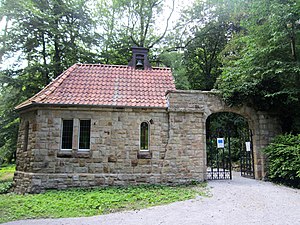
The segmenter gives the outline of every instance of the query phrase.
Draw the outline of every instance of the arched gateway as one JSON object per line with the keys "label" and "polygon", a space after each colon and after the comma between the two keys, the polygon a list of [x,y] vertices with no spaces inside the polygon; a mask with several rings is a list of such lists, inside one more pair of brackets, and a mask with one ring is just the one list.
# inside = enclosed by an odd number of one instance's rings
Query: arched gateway
{"label": "arched gateway", "polygon": [[[220,98],[216,92],[206,91],[176,91],[170,91],[167,96],[169,106],[170,120],[170,128],[180,128],[175,130],[171,129],[171,139],[169,145],[169,154],[172,155],[185,150],[177,149],[177,146],[190,146],[191,148],[184,151],[189,154],[189,152],[193,155],[189,161],[196,164],[194,165],[189,165],[191,168],[199,166],[202,170],[203,177],[206,177],[206,171],[207,167],[206,162],[206,120],[211,114],[221,112],[230,112],[238,114],[247,119],[250,128],[252,132],[254,167],[255,179],[263,179],[266,174],[265,168],[266,164],[264,155],[260,150],[267,145],[275,135],[279,134],[281,130],[278,120],[274,117],[266,112],[256,111],[252,108],[246,106],[236,107],[230,107]],[[196,161],[201,157],[201,162]]]}

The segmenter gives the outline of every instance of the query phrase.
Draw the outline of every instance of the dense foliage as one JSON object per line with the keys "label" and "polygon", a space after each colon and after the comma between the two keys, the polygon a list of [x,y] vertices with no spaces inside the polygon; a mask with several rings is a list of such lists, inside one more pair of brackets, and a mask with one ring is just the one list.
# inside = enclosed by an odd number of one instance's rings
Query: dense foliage
{"label": "dense foliage", "polygon": [[212,22],[199,31],[197,31],[193,40],[189,44],[186,48],[185,53],[184,59],[185,65],[187,72],[188,79],[191,85],[191,89],[205,90],[209,90],[213,89],[217,78],[222,73],[220,59],[219,61],[218,56],[223,49],[227,41],[226,33],[228,29],[227,24],[221,22],[215,23]]}
{"label": "dense foliage", "polygon": [[268,177],[273,181],[280,183],[286,184],[295,187],[300,188],[300,135],[293,135],[290,134],[286,135],[280,135],[267,147],[263,150],[267,153],[269,172]]}
{"label": "dense foliage", "polygon": [[249,4],[240,21],[243,31],[233,35],[230,41],[224,49],[221,55],[223,65],[222,70],[222,76],[219,77],[216,87],[222,91],[223,96],[228,103],[234,105],[243,104],[247,104],[259,110],[263,110],[275,112],[279,114],[281,118],[284,131],[300,132],[299,122],[300,74],[300,55],[299,51],[300,43],[300,2],[293,0],[281,1],[283,0],[266,1],[254,0]]}

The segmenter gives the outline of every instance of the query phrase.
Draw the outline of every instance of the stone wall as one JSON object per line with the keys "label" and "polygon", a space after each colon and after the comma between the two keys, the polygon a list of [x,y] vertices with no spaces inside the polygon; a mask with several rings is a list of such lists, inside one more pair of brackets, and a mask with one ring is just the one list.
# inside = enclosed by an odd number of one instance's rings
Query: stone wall
{"label": "stone wall", "polygon": [[[180,129],[187,130],[186,123],[194,124],[197,119],[189,115],[169,115],[166,109],[111,109],[91,108],[87,109],[81,108],[49,108],[47,109],[38,109],[21,114],[21,119],[17,155],[17,170],[15,174],[15,192],[23,193],[27,192],[32,193],[54,188],[83,187],[109,185],[121,185],[151,183],[178,183],[193,179],[203,180],[203,175],[198,171],[201,165],[199,155],[195,153],[196,146],[192,136],[200,133],[194,129],[186,132],[187,135],[180,134]],[[90,151],[78,151],[78,139],[79,119],[91,119],[91,146]],[[72,151],[60,150],[61,139],[62,119],[74,119]],[[150,121],[150,152],[144,152],[139,150],[140,124],[145,121]],[[29,121],[29,144],[26,152],[23,147],[25,123]],[[171,127],[168,120],[172,121]],[[194,165],[189,162],[195,161]],[[197,138],[201,141],[199,134]],[[177,127],[176,123],[181,125]]]}
{"label": "stone wall", "polygon": [[[233,112],[244,116],[248,121],[250,127],[253,131],[255,176],[260,179],[265,176],[265,158],[261,151],[280,130],[277,119],[265,113],[256,111],[248,107],[230,108],[215,93],[195,91],[172,91],[167,94],[168,104],[168,109],[116,108],[53,107],[33,108],[20,113],[21,120],[17,150],[17,168],[14,179],[14,191],[20,193],[35,193],[50,189],[62,189],[72,187],[85,187],[109,185],[121,185],[151,183],[183,183],[196,180],[201,181],[206,179],[206,120],[209,115],[218,112]],[[78,151],[78,132],[80,119],[91,119],[91,146],[89,151]],[[64,151],[60,149],[62,124],[62,119],[74,119],[72,151]],[[140,124],[145,121],[150,123],[150,152],[144,152],[139,150]],[[24,147],[26,132],[26,122],[29,122],[28,148]]]}

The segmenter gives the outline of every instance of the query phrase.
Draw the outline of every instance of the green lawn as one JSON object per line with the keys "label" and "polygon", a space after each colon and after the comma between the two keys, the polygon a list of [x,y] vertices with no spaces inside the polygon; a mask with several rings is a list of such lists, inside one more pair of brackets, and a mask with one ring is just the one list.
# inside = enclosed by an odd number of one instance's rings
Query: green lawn
{"label": "green lawn", "polygon": [[8,165],[0,167],[0,194],[6,193],[9,189],[11,186],[15,169],[15,165]]}
{"label": "green lawn", "polygon": [[43,194],[37,194],[19,195],[12,193],[4,194],[0,194],[0,223],[14,220],[34,218],[48,218],[71,217],[90,216],[97,215],[124,210],[137,209],[179,201],[194,198],[198,195],[205,196],[207,192],[206,183],[184,186],[177,186],[173,187],[160,185],[147,185],[123,187],[111,187],[88,189],[73,189],[57,191],[52,190],[48,191]]}

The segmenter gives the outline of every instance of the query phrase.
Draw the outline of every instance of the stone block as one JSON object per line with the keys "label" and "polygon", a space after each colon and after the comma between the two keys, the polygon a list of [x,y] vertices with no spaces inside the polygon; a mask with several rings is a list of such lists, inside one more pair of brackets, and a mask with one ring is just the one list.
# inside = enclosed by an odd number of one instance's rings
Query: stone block
{"label": "stone block", "polygon": [[86,167],[75,167],[74,169],[74,173],[87,173],[88,172],[88,168]]}
{"label": "stone block", "polygon": [[111,162],[116,163],[117,161],[117,157],[115,155],[112,155],[108,156],[108,162]]}

